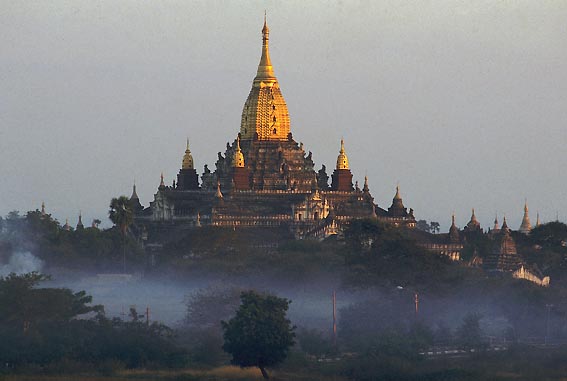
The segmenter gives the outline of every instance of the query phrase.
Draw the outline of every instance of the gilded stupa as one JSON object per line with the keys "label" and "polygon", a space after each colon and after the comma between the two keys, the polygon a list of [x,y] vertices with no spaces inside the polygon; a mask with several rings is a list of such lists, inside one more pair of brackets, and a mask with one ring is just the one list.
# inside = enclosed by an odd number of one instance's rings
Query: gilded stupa
{"label": "gilded stupa", "polygon": [[531,222],[530,221],[527,200],[525,202],[524,209],[524,213],[523,217],[519,231],[524,234],[529,234],[532,228]]}
{"label": "gilded stupa", "polygon": [[278,80],[275,76],[269,53],[269,29],[267,25],[266,19],[264,19],[264,25],[262,29],[262,52],[256,75],[253,81],[252,88],[244,105],[241,122],[240,135],[242,140],[287,140],[290,133],[290,118],[286,103],[279,86]]}

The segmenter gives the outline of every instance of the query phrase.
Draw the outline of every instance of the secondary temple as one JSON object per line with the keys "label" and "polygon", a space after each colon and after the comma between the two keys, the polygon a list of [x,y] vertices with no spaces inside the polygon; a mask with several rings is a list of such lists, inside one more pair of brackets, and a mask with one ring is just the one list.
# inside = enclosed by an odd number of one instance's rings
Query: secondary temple
{"label": "secondary temple", "polygon": [[244,104],[239,134],[226,145],[225,153],[219,152],[214,171],[206,165],[199,179],[188,142],[176,182],[169,186],[165,185],[163,176],[149,208],[142,209],[134,188],[132,202],[135,207],[135,222],[152,238],[152,233],[175,229],[192,229],[207,225],[240,228],[281,228],[297,239],[309,237],[321,239],[338,233],[349,220],[363,218],[376,218],[386,223],[413,228],[416,224],[412,209],[408,210],[404,205],[398,187],[391,206],[385,210],[374,203],[366,177],[362,190],[354,183],[344,143],[341,139],[336,165],[331,177],[331,185],[324,166],[316,173],[311,152],[306,152],[302,144],[297,143],[292,134],[289,112],[272,65],[269,52],[269,28],[264,20],[260,62],[249,94]]}

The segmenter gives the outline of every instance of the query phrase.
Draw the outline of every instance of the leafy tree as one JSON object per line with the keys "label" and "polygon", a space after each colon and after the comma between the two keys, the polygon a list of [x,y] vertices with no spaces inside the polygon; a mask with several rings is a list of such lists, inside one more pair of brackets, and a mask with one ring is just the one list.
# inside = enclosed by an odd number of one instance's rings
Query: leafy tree
{"label": "leafy tree", "polygon": [[123,240],[123,270],[125,273],[126,259],[126,235],[129,227],[133,221],[133,214],[128,196],[120,196],[120,197],[112,199],[110,204],[109,217],[112,222],[119,228],[122,234]]}
{"label": "leafy tree", "polygon": [[290,347],[294,345],[295,328],[285,316],[291,301],[268,294],[260,294],[254,291],[247,291],[241,293],[241,304],[235,316],[227,322],[221,321],[224,333],[224,342],[223,349],[232,355],[231,363],[244,367],[256,366],[260,369],[265,379],[269,378],[266,368],[280,363],[287,357]]}
{"label": "leafy tree", "polygon": [[530,233],[529,237],[533,242],[545,247],[548,247],[556,249],[559,248],[564,248],[565,242],[567,242],[567,225],[561,222],[555,221],[538,226],[532,229]]}
{"label": "leafy tree", "polygon": [[[0,364],[7,364],[11,367],[32,367],[53,365],[68,361],[101,366],[110,361],[115,361],[127,367],[139,367],[151,365],[159,365],[171,367],[184,366],[187,354],[173,343],[173,330],[156,322],[149,324],[132,310],[133,321],[125,322],[119,319],[108,319],[104,317],[102,307],[89,305],[92,299],[83,291],[75,293],[68,289],[50,288],[36,288],[40,283],[50,277],[34,273],[21,275],[11,275],[0,279],[0,343]],[[87,313],[96,313],[94,318],[87,318]]]}
{"label": "leafy tree", "polygon": [[468,313],[463,319],[463,323],[457,330],[456,334],[458,343],[463,349],[468,350],[479,350],[485,348],[485,342],[483,341],[481,328],[480,327],[480,321],[482,317],[480,314],[472,313]]}
{"label": "leafy tree", "polygon": [[102,312],[102,305],[88,306],[93,299],[83,291],[75,293],[68,289],[62,288],[35,288],[39,283],[50,278],[47,276],[33,272],[21,275],[11,274],[6,277],[0,277],[0,312],[0,324],[10,326],[18,329],[22,328],[24,332],[34,328],[41,322],[67,322],[78,316],[93,312]]}
{"label": "leafy tree", "polygon": [[416,228],[423,231],[427,232],[431,232],[431,227],[427,221],[425,220],[418,220],[416,223]]}
{"label": "leafy tree", "polygon": [[434,234],[439,233],[440,231],[440,224],[438,222],[432,221],[430,223],[431,232]]}
{"label": "leafy tree", "polygon": [[239,307],[240,300],[239,300],[242,290],[236,287],[232,288],[208,287],[209,288],[199,290],[189,295],[187,302],[187,312],[185,322],[190,328],[198,328],[221,327],[218,321],[211,320],[211,315],[222,320],[231,318]]}
{"label": "leafy tree", "polygon": [[317,182],[319,189],[323,190],[327,190],[329,189],[328,180],[329,182],[329,177],[326,171],[326,166],[322,165],[321,169],[317,172]]}

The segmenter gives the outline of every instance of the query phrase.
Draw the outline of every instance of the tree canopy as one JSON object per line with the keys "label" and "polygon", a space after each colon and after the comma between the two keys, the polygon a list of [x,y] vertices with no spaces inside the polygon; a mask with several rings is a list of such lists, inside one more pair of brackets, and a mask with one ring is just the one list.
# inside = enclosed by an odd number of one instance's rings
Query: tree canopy
{"label": "tree canopy", "polygon": [[227,322],[221,321],[224,333],[224,342],[223,349],[232,355],[232,363],[244,367],[259,367],[265,379],[269,378],[266,368],[282,362],[287,356],[290,347],[294,345],[295,328],[285,316],[291,301],[268,294],[260,294],[254,291],[247,291],[241,293],[241,304],[235,316]]}
{"label": "tree canopy", "polygon": [[112,222],[118,227],[119,227],[123,235],[125,235],[128,228],[133,222],[133,214],[130,202],[127,196],[120,196],[120,197],[112,199],[109,208],[109,217]]}

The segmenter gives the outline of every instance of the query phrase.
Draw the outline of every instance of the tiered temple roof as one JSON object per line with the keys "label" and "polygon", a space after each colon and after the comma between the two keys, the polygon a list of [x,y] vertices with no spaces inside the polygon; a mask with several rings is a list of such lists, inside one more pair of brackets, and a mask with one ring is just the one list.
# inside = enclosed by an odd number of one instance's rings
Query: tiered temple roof
{"label": "tiered temple roof", "polygon": [[[399,226],[414,227],[413,209],[408,212],[404,206],[398,189],[391,207],[387,210],[378,207],[374,202],[366,177],[362,190],[354,186],[344,143],[342,139],[336,166],[330,187],[324,166],[319,172],[315,172],[311,151],[306,153],[302,143],[297,143],[291,133],[289,113],[270,59],[269,48],[269,29],[264,19],[261,57],[251,90],[243,108],[239,135],[231,142],[227,143],[224,153],[219,152],[213,172],[205,165],[200,184],[188,143],[176,183],[166,187],[162,176],[158,190],[148,210],[138,210],[135,216],[138,223],[153,225],[155,230],[163,231],[165,222],[195,227],[203,225],[239,227],[275,227],[286,226],[298,239],[311,235],[321,238],[329,234],[334,234],[349,221],[356,218],[375,218]],[[137,200],[133,191],[132,203]],[[152,229],[148,228],[150,238]]]}

